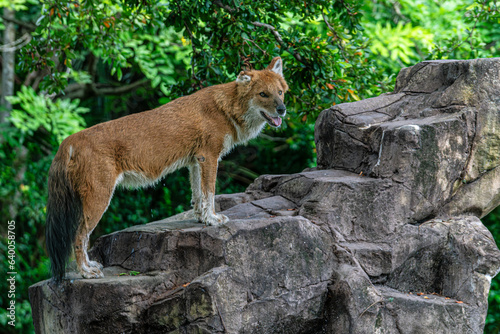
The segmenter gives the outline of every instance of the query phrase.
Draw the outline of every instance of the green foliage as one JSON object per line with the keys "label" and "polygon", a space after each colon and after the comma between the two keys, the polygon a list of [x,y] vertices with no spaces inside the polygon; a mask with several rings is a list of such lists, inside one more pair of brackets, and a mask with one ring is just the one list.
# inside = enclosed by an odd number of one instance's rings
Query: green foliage
{"label": "green foliage", "polygon": [[[488,302],[489,306],[488,310],[488,314],[486,320],[485,333],[500,333],[500,280],[498,275],[492,280]],[[482,220],[485,225],[491,232],[498,246],[500,246],[500,206],[485,217]]]}
{"label": "green foliage", "polygon": [[127,273],[120,273],[119,276],[136,276],[140,274],[140,272],[135,271],[131,271]]}
{"label": "green foliage", "polygon": [[0,0],[0,8],[6,8],[17,11],[23,11],[28,9],[28,5],[35,5],[39,2],[36,0]]}
{"label": "green foliage", "polygon": [[[434,36],[430,31],[419,26],[413,27],[411,23],[404,24],[400,22],[393,28],[388,21],[384,27],[379,21],[371,27],[370,35],[373,36],[371,50],[376,54],[381,56],[378,61],[379,66],[391,66],[397,68],[403,65],[410,66],[411,64],[420,61],[419,56],[415,49],[424,50],[428,52],[432,47],[432,43]],[[385,62],[390,58],[390,63]]]}
{"label": "green foliage", "polygon": [[496,37],[500,31],[498,25],[500,14],[494,1],[453,0],[443,1],[412,0],[398,1],[386,0],[382,1],[364,1],[363,10],[370,14],[363,17],[362,24],[371,40],[371,48],[378,66],[388,74],[397,73],[401,67],[410,66],[417,62],[430,59],[468,59],[478,57],[492,57],[499,54],[496,44]]}
{"label": "green foliage", "polygon": [[12,140],[19,140],[19,144],[23,144],[26,137],[32,137],[36,131],[42,128],[51,134],[51,142],[49,143],[51,147],[57,147],[65,138],[74,133],[84,129],[84,120],[80,114],[86,113],[90,109],[79,106],[80,102],[78,99],[71,100],[63,99],[58,99],[53,101],[46,96],[37,94],[32,87],[21,86],[16,96],[6,97],[14,105],[19,105],[21,109],[12,109],[9,120],[18,132],[20,136],[9,136],[5,139],[13,146],[17,146]]}
{"label": "green foliage", "polygon": [[[286,5],[280,2],[260,1],[258,5],[249,0],[224,5],[219,1],[185,1],[167,2],[143,1],[122,6],[120,1],[108,0],[98,4],[87,2],[70,4],[60,1],[44,1],[38,26],[31,42],[24,50],[19,69],[27,72],[41,67],[48,68],[51,73],[41,82],[41,88],[56,93],[67,87],[72,72],[57,70],[74,67],[73,63],[90,52],[109,66],[110,74],[122,81],[126,69],[136,68],[168,97],[188,94],[202,87],[232,80],[242,66],[261,68],[276,54],[283,57],[291,87],[289,109],[296,111],[296,117],[311,113],[315,117],[318,111],[334,103],[354,100],[382,92],[379,80],[369,80],[377,75],[374,67],[367,67],[364,55],[368,52],[359,24],[359,3],[355,1],[314,1],[304,6],[303,1],[293,1]],[[172,67],[172,59],[183,62],[180,69]],[[356,80],[361,75],[365,80]]]}

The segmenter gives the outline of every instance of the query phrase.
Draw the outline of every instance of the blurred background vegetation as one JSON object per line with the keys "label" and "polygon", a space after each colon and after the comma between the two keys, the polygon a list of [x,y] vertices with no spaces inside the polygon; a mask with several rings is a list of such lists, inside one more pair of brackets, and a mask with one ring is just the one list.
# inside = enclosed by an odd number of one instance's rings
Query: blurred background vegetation
{"label": "blurred background vegetation", "polygon": [[[0,262],[2,268],[7,268],[5,233],[8,220],[16,220],[17,318],[16,329],[7,325],[6,310],[7,300],[5,281],[0,284],[0,321],[4,333],[33,333],[27,287],[48,277],[48,261],[44,247],[44,230],[47,174],[52,159],[61,141],[70,134],[97,123],[153,108],[206,86],[234,80],[240,70],[248,68],[263,69],[275,55],[283,58],[290,91],[286,98],[288,117],[282,128],[276,131],[268,129],[258,138],[235,150],[220,163],[216,193],[242,192],[260,173],[294,173],[315,165],[314,122],[319,112],[332,105],[371,97],[393,90],[395,78],[400,69],[428,59],[465,59],[500,56],[500,13],[495,1],[463,0],[401,0],[362,1],[350,0],[323,1],[195,0],[157,1],[82,0],[70,1],[42,0],[0,0],[3,13],[0,23],[3,40],[0,50],[2,59],[2,99],[0,107],[0,210],[4,221],[0,226]],[[118,191],[92,238],[129,226],[161,219],[189,208],[190,190],[186,171],[181,169],[152,189]],[[492,283],[486,333],[498,333],[500,326],[500,284],[497,277]],[[482,220],[500,241],[500,210],[496,210]]]}

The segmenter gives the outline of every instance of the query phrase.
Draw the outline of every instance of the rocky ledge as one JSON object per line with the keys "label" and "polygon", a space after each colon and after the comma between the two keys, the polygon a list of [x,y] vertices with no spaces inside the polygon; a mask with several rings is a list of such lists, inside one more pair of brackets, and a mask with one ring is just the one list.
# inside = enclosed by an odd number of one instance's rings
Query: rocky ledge
{"label": "rocky ledge", "polygon": [[434,333],[482,333],[487,309],[487,297],[491,280],[500,269],[500,253],[491,235],[478,219],[500,204],[500,63],[500,59],[478,59],[467,61],[433,61],[421,63],[400,72],[394,92],[358,102],[338,105],[322,112],[316,124],[318,167],[298,174],[260,176],[244,193],[217,196],[217,207],[231,219],[227,226],[205,227],[193,220],[191,211],[160,221],[133,227],[104,236],[96,241],[90,255],[105,265],[105,278],[92,280],[79,278],[73,271],[59,286],[45,280],[29,288],[36,333]]}

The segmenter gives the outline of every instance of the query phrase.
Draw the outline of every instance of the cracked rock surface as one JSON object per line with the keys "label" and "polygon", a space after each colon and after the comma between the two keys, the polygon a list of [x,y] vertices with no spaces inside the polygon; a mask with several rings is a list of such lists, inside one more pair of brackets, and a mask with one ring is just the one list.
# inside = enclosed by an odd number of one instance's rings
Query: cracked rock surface
{"label": "cracked rock surface", "polygon": [[97,240],[89,256],[105,265],[104,279],[83,279],[73,272],[58,286],[46,280],[29,287],[36,333],[355,333],[482,333],[487,309],[487,298],[491,280],[500,269],[500,253],[491,235],[478,219],[500,204],[500,59],[479,59],[467,61],[433,61],[420,63],[400,72],[394,92],[370,99],[335,106],[322,112],[316,123],[315,134],[319,167],[290,175],[266,175],[259,177],[244,193],[216,196],[217,208],[231,219],[226,226],[205,227],[195,221],[190,211],[153,223],[133,227],[104,236]]}

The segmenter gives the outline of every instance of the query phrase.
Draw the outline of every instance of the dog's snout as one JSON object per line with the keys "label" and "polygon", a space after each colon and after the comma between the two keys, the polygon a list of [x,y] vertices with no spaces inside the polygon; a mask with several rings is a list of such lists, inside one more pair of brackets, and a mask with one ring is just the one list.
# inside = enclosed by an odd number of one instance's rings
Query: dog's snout
{"label": "dog's snout", "polygon": [[286,107],[283,105],[278,105],[276,109],[277,113],[281,115],[284,115],[286,112]]}

